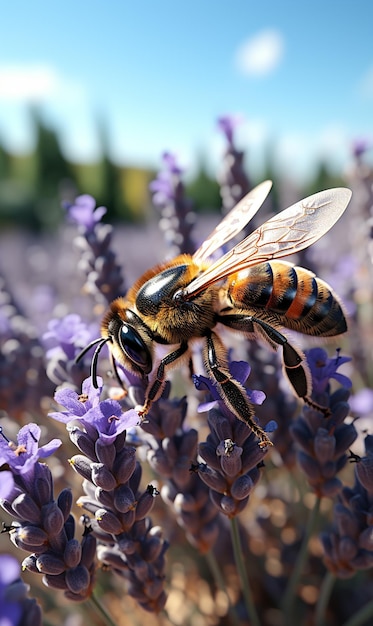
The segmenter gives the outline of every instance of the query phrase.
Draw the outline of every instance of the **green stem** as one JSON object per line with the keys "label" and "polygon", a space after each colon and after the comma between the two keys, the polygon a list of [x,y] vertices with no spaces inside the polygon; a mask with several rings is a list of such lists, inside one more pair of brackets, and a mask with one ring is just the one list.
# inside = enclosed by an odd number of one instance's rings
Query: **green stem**
{"label": "green stem", "polygon": [[365,605],[352,617],[345,622],[343,626],[360,626],[368,621],[372,617],[373,613],[373,600]]}
{"label": "green stem", "polygon": [[322,626],[325,622],[325,613],[327,608],[331,593],[333,587],[336,580],[336,576],[331,572],[327,571],[325,575],[321,586],[317,604],[316,605],[315,622],[315,626]]}
{"label": "green stem", "polygon": [[232,542],[235,560],[241,584],[243,594],[248,615],[251,621],[251,626],[260,626],[260,623],[258,615],[256,611],[255,605],[247,574],[243,557],[243,552],[240,539],[238,521],[236,517],[231,519],[231,532]]}
{"label": "green stem", "polygon": [[105,623],[109,626],[117,626],[117,623],[113,621],[113,620],[100,602],[93,593],[90,598],[90,603],[93,604],[94,609],[98,612],[105,621]]}
{"label": "green stem", "polygon": [[229,615],[234,626],[239,626],[239,620],[237,615],[230,601],[228,593],[226,591],[224,578],[221,571],[218,563],[213,552],[210,550],[206,555],[206,560],[207,560],[217,588],[226,594],[228,605],[228,609]]}
{"label": "green stem", "polygon": [[292,623],[292,611],[296,596],[297,588],[299,584],[300,578],[304,569],[308,554],[309,541],[315,530],[318,519],[320,508],[321,498],[317,497],[309,518],[301,547],[285,593],[284,600],[282,607],[285,615],[286,623]]}

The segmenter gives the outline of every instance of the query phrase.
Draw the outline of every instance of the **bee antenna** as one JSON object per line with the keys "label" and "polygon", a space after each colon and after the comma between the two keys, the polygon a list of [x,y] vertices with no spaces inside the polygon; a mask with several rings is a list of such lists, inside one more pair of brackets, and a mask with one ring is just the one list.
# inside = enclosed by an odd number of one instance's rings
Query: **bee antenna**
{"label": "bee antenna", "polygon": [[91,342],[84,348],[81,351],[74,359],[74,363],[78,363],[92,347],[102,342],[103,342],[103,338],[101,337],[97,339],[96,339]]}
{"label": "bee antenna", "polygon": [[84,356],[92,347],[97,346],[93,355],[91,365],[91,376],[93,385],[96,390],[98,388],[97,375],[97,366],[99,354],[104,345],[108,342],[111,341],[111,337],[101,338],[96,339],[91,342],[79,353],[75,359],[75,363],[78,363]]}
{"label": "bee antenna", "polygon": [[98,344],[93,355],[92,361],[91,364],[91,376],[93,385],[96,390],[98,388],[97,375],[97,367],[99,354],[104,345],[108,342],[111,341],[111,337],[106,337],[108,338],[103,338],[98,341],[93,342],[92,346],[93,345]]}

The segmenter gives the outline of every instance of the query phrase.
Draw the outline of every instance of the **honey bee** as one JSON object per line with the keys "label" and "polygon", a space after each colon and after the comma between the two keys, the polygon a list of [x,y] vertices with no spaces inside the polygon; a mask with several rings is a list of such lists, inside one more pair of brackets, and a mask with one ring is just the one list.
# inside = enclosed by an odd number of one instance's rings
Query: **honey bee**
{"label": "honey bee", "polygon": [[138,415],[145,416],[153,403],[161,396],[171,369],[191,359],[191,345],[197,341],[201,342],[205,369],[229,410],[249,427],[259,439],[260,448],[273,444],[254,418],[254,410],[243,387],[229,372],[227,352],[219,331],[222,327],[241,333],[247,338],[262,337],[275,351],[281,346],[284,370],[297,396],[318,409],[326,411],[311,400],[311,379],[303,353],[290,343],[283,330],[288,329],[312,336],[325,337],[340,335],[348,329],[340,301],[330,286],[308,270],[277,259],[298,252],[314,243],[330,229],[345,210],[352,195],[350,190],[343,188],[326,190],[303,199],[270,219],[217,260],[211,261],[212,255],[241,231],[257,212],[269,193],[272,183],[266,180],[250,192],[232,209],[193,255],[182,254],[147,271],[129,290],[126,296],[113,300],[102,322],[101,336],[83,351],[80,356],[96,344],[92,365],[92,382],[97,388],[97,363],[100,350],[107,343],[110,349],[114,371],[120,380],[115,361],[119,362],[124,368],[148,380],[144,404]]}

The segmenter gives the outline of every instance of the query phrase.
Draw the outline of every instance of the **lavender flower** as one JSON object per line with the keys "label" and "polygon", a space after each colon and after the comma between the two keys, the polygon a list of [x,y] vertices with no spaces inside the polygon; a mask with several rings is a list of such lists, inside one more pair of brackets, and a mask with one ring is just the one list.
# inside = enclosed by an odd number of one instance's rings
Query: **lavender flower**
{"label": "lavender flower", "polygon": [[74,204],[66,206],[67,213],[70,220],[83,228],[86,233],[93,231],[95,226],[101,221],[102,217],[106,214],[107,210],[105,207],[96,207],[95,199],[91,195],[84,194],[76,198]]}
{"label": "lavender flower", "polygon": [[324,550],[324,560],[328,569],[340,578],[351,578],[357,571],[373,568],[373,435],[368,435],[365,440],[366,450],[366,456],[362,458],[355,456],[350,459],[356,462],[355,471],[355,483],[353,487],[344,487],[338,497],[334,509],[334,521],[332,529],[328,532],[322,533],[321,538]]}
{"label": "lavender flower", "polygon": [[81,425],[91,436],[95,433],[99,436],[102,442],[108,445],[113,443],[117,436],[121,434],[125,430],[138,424],[140,420],[138,413],[134,410],[130,410],[124,413],[120,403],[115,400],[109,399],[99,401],[100,396],[102,389],[102,380],[99,376],[97,380],[99,386],[96,390],[92,383],[91,378],[86,379],[83,383],[82,390],[82,394],[78,395],[75,391],[67,387],[58,389],[55,394],[55,401],[64,406],[68,410],[50,413],[50,417],[58,421],[68,424],[73,421],[79,421]]}
{"label": "lavender flower", "polygon": [[[93,534],[98,542],[97,554],[99,559],[129,581],[129,591],[146,610],[158,612],[163,608],[166,598],[163,586],[164,553],[167,547],[159,528],[153,527],[148,517],[158,491],[150,485],[144,492],[139,488],[142,470],[135,457],[136,449],[126,444],[126,429],[136,425],[140,421],[137,412],[133,410],[125,412],[117,401],[109,399],[101,401],[102,380],[98,378],[99,388],[94,388],[90,378],[84,382],[81,396],[69,388],[58,389],[54,399],[68,410],[52,413],[51,417],[67,424],[71,439],[83,454],[77,454],[71,458],[70,463],[74,470],[84,478],[83,487],[86,495],[79,498],[78,504],[94,515],[92,522]],[[74,426],[71,422],[79,424]]]}
{"label": "lavender flower", "polygon": [[[353,423],[348,424],[344,421],[349,413],[348,399],[351,382],[347,377],[337,372],[338,367],[351,359],[337,355],[334,359],[329,359],[323,349],[315,348],[306,353],[312,376],[313,388],[312,399],[322,407],[329,407],[331,416],[325,417],[320,410],[305,406],[302,415],[291,425],[291,433],[298,447],[297,459],[299,464],[304,472],[311,487],[318,496],[334,497],[342,488],[342,484],[337,475],[345,465],[348,459],[347,451],[357,437],[357,433]],[[337,389],[334,393],[330,393],[330,381],[331,377],[342,383],[344,387]]]}
{"label": "lavender flower", "polygon": [[241,117],[225,115],[218,119],[218,126],[225,136],[227,140],[227,146],[223,162],[223,167],[219,177],[223,207],[225,213],[228,213],[238,202],[242,198],[249,192],[251,185],[243,165],[245,153],[236,149],[234,142],[234,131],[241,121]]}
{"label": "lavender flower", "polygon": [[20,580],[20,566],[14,557],[3,553],[0,557],[0,624],[3,626],[42,626],[42,616],[40,607],[35,600],[27,598],[29,587]]}
{"label": "lavender flower", "polygon": [[161,495],[167,506],[173,509],[178,523],[184,530],[188,541],[202,553],[207,553],[213,548],[221,530],[221,525],[217,511],[210,501],[208,488],[199,478],[196,473],[191,472],[191,467],[197,465],[198,439],[198,434],[195,429],[186,427],[184,423],[187,409],[187,403],[185,398],[172,400],[168,399],[166,391],[162,398],[154,405],[149,413],[149,421],[142,424],[142,428],[148,435],[144,442],[147,447],[147,459],[150,466],[156,474],[162,478],[163,484],[161,491]]}
{"label": "lavender flower", "polygon": [[47,369],[48,377],[56,384],[61,384],[65,382],[71,382],[79,389],[90,368],[90,364],[83,362],[76,363],[76,358],[85,346],[87,346],[97,335],[97,329],[95,325],[88,326],[77,314],[70,314],[61,319],[51,319],[48,325],[48,330],[43,336],[43,340],[46,347]]}
{"label": "lavender flower", "polygon": [[[218,408],[210,408],[208,422],[211,431],[207,438],[206,442],[199,444],[199,453],[205,463],[199,463],[195,466],[195,470],[203,482],[209,487],[210,496],[216,507],[228,517],[232,518],[238,515],[246,506],[250,495],[260,476],[260,467],[268,450],[259,447],[257,443],[257,437],[246,425],[231,414],[223,401],[217,394],[215,386],[209,379],[196,375],[194,378],[197,388],[207,387]],[[243,384],[250,372],[250,366],[244,362],[231,362],[230,371],[233,377]],[[247,391],[251,403],[261,404],[265,397],[262,391],[248,391]],[[266,424],[271,431],[275,427],[275,423]]]}
{"label": "lavender flower", "polygon": [[66,597],[76,601],[84,600],[90,595],[95,571],[94,557],[95,553],[95,541],[93,536],[85,535],[80,543],[74,538],[75,522],[71,514],[72,496],[70,489],[64,489],[55,501],[53,497],[53,478],[47,465],[38,461],[52,454],[61,444],[61,440],[55,439],[39,448],[40,428],[34,423],[22,428],[19,433],[17,445],[6,440],[4,434],[0,440],[0,465],[7,463],[13,475],[13,485],[7,476],[6,486],[1,488],[1,496],[0,505],[14,520],[10,528],[10,538],[17,547],[30,553],[23,562],[23,567],[35,573],[44,574],[43,582],[48,586],[64,590]]}
{"label": "lavender flower", "polygon": [[77,197],[74,204],[65,206],[68,216],[78,224],[81,233],[75,238],[75,245],[81,250],[81,258],[79,264],[79,268],[86,277],[85,291],[93,296],[97,304],[103,309],[107,303],[122,295],[125,290],[120,267],[117,263],[115,254],[111,249],[112,233],[113,229],[110,225],[99,223],[106,210],[103,206],[95,209],[95,200],[88,194]]}
{"label": "lavender flower", "polygon": [[16,419],[21,419],[24,412],[32,410],[40,410],[40,399],[43,394],[47,395],[52,392],[52,388],[45,374],[43,359],[43,349],[37,335],[37,331],[25,316],[15,300],[5,280],[0,275],[0,408],[6,408]]}
{"label": "lavender flower", "polygon": [[332,358],[329,358],[326,351],[321,348],[315,348],[307,352],[307,359],[312,377],[313,393],[316,394],[321,394],[327,391],[331,379],[333,379],[340,383],[340,385],[348,389],[352,386],[351,380],[346,376],[337,371],[339,367],[346,363],[351,361],[351,357],[341,357],[338,349],[336,356]]}
{"label": "lavender flower", "polygon": [[156,179],[150,183],[149,187],[153,194],[153,201],[155,206],[159,209],[161,214],[160,227],[164,232],[166,240],[170,248],[170,256],[173,257],[181,253],[185,253],[192,254],[195,250],[195,244],[192,237],[192,231],[195,220],[195,216],[192,210],[192,204],[190,200],[185,197],[185,191],[181,176],[183,170],[179,167],[175,155],[165,152],[162,157],[164,167],[159,173]]}

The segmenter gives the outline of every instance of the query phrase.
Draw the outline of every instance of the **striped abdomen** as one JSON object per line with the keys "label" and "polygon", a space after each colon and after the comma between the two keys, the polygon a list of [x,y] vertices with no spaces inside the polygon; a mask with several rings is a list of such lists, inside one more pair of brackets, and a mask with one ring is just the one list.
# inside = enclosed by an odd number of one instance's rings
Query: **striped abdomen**
{"label": "striped abdomen", "polygon": [[329,285],[304,268],[294,266],[284,261],[268,261],[236,274],[230,279],[229,293],[235,307],[251,310],[257,312],[264,310],[273,317],[274,321],[283,326],[309,335],[326,336],[333,336],[346,332],[347,328],[345,317],[339,301]]}

